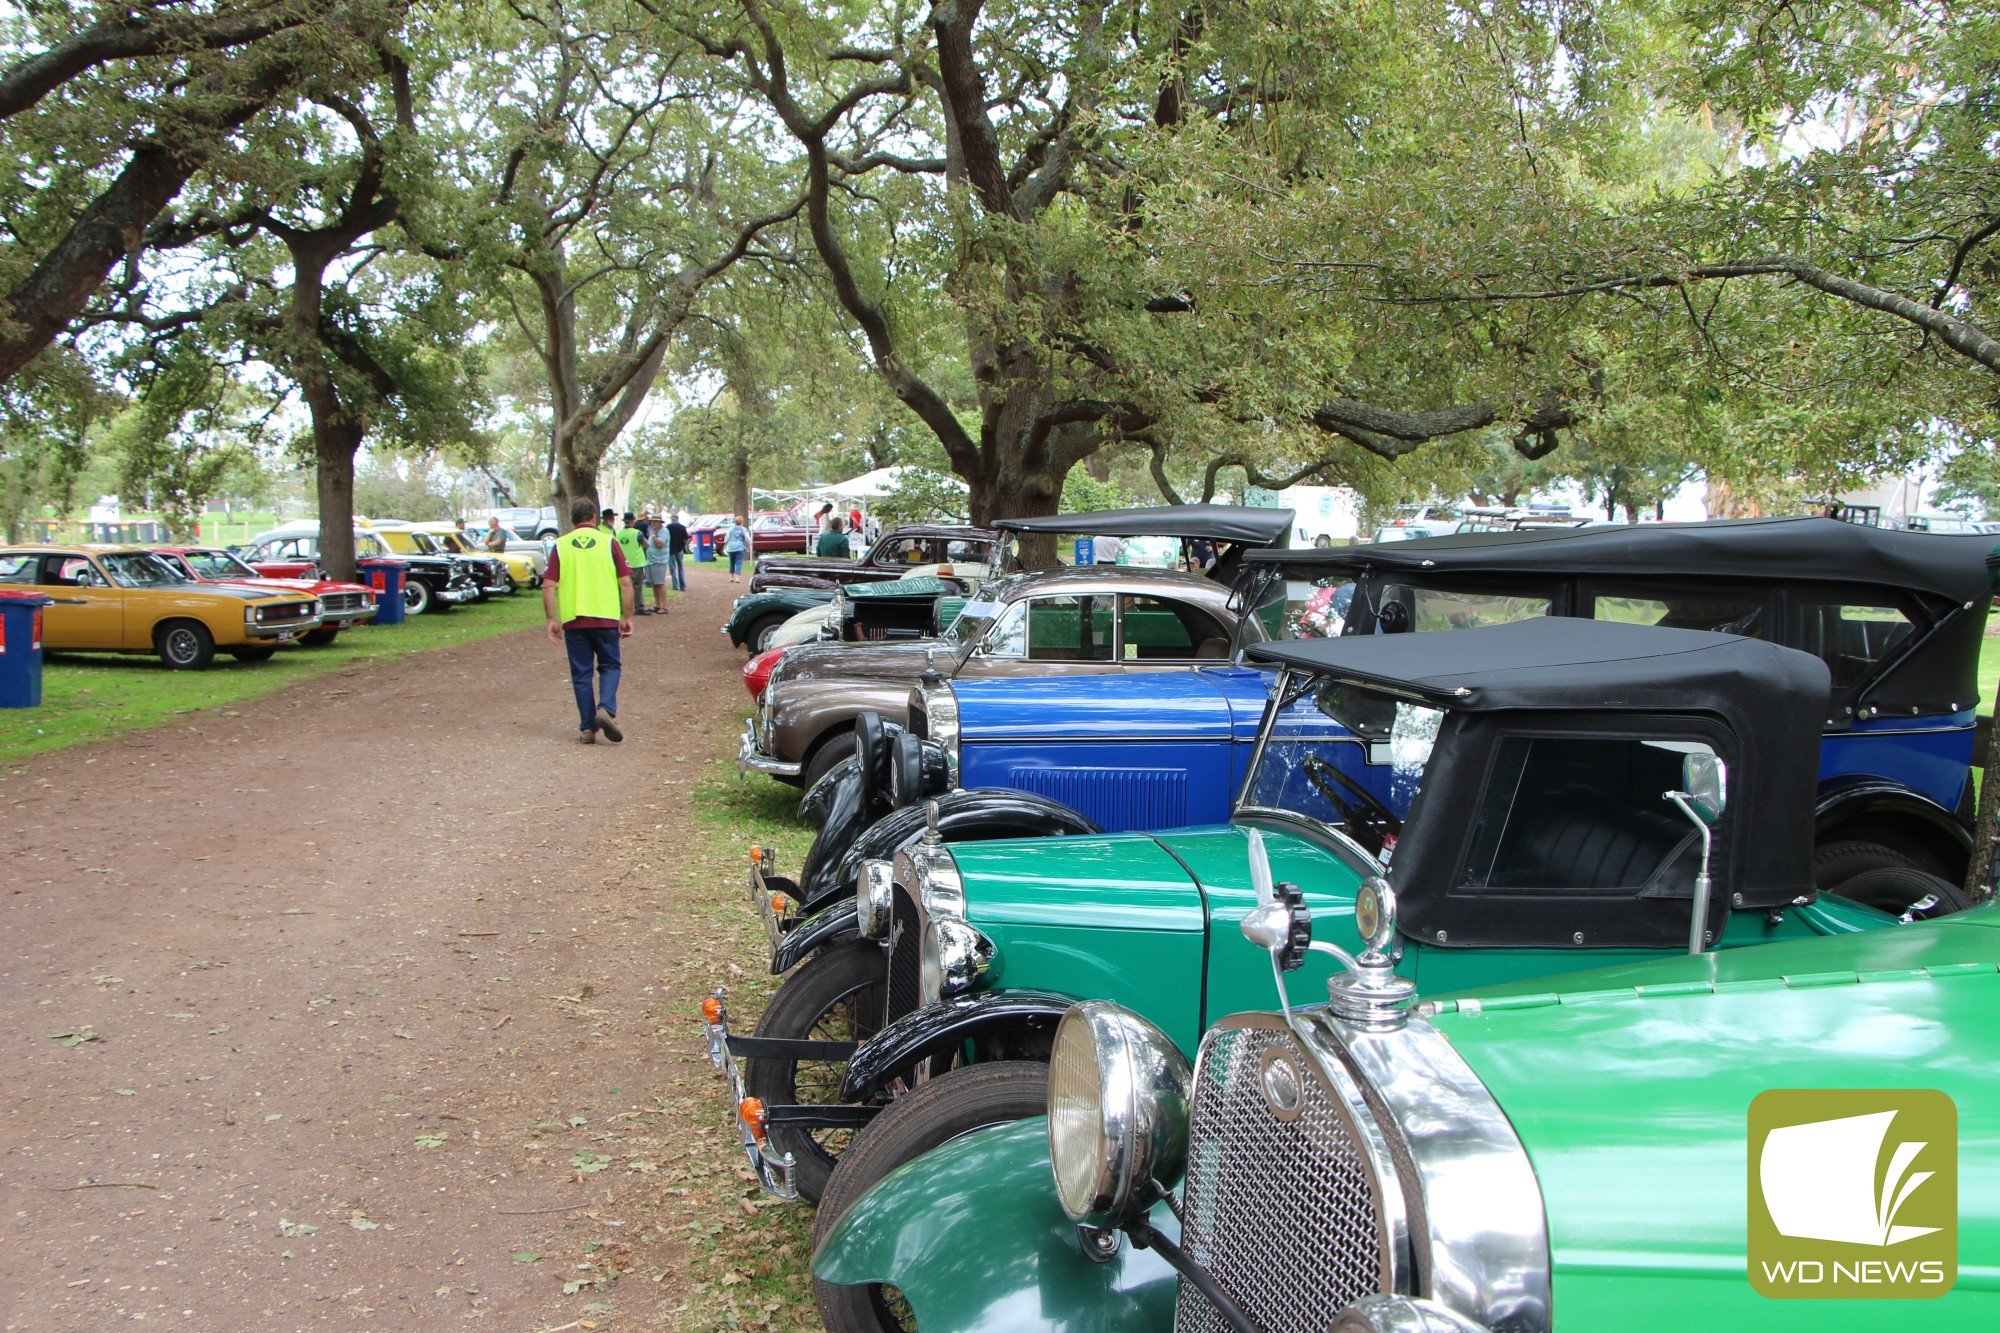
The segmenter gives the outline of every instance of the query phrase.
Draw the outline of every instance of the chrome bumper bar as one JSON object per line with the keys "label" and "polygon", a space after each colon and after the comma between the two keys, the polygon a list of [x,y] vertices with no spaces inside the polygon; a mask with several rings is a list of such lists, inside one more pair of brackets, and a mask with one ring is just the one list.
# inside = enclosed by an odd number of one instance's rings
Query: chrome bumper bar
{"label": "chrome bumper bar", "polygon": [[796,777],[802,772],[802,765],[797,763],[787,763],[765,754],[757,748],[754,719],[747,719],[739,746],[739,777],[754,771],[777,777]]}
{"label": "chrome bumper bar", "polygon": [[703,1006],[705,1035],[707,1039],[710,1060],[722,1078],[731,1101],[730,1114],[735,1121],[747,1160],[761,1187],[768,1193],[787,1201],[796,1200],[796,1161],[790,1152],[778,1157],[771,1153],[762,1123],[753,1124],[744,1106],[749,1097],[740,1069],[729,1048],[729,1033],[724,991],[719,987]]}

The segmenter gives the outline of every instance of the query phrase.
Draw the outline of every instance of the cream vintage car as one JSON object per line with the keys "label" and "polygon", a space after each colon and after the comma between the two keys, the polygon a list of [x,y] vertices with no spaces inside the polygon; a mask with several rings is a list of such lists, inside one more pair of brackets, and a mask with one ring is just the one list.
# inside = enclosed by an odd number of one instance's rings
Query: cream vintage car
{"label": "cream vintage car", "polygon": [[210,663],[218,649],[244,662],[264,661],[273,655],[277,646],[316,629],[321,620],[318,600],[309,593],[191,582],[153,554],[139,547],[49,544],[0,547],[0,585],[34,585],[55,599],[44,613],[43,643],[46,650],[156,654],[171,669],[202,669]]}

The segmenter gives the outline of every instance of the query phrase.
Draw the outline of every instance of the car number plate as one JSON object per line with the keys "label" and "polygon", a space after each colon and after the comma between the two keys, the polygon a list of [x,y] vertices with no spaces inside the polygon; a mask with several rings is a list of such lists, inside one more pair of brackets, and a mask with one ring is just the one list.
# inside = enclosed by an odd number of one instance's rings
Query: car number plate
{"label": "car number plate", "polygon": [[276,642],[286,642],[290,640],[294,637],[294,632],[290,631],[283,631],[276,636]]}

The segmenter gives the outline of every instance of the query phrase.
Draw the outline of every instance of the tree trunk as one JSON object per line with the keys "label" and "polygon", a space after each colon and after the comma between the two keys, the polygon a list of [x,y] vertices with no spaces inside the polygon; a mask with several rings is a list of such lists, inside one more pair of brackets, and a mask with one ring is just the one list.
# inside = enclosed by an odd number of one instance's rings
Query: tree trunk
{"label": "tree trunk", "polygon": [[342,420],[322,420],[322,411],[315,405],[313,427],[316,464],[316,490],[320,521],[319,562],[326,578],[356,582],[354,526],[354,485],[355,459],[364,434],[361,426]]}
{"label": "tree trunk", "polygon": [[570,505],[576,498],[587,498],[591,500],[594,508],[602,508],[598,498],[598,478],[595,460],[565,451],[558,456],[555,501],[559,526],[565,533],[573,526],[570,514]]}
{"label": "tree trunk", "polygon": [[750,460],[748,450],[740,448],[735,451],[732,461],[732,512],[747,519],[751,512],[750,475]]}

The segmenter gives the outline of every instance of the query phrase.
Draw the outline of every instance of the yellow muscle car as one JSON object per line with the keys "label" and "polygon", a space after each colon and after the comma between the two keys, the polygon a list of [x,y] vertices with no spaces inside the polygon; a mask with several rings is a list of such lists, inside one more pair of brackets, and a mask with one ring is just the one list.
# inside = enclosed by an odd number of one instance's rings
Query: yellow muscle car
{"label": "yellow muscle car", "polygon": [[314,630],[320,623],[320,606],[312,594],[191,582],[151,553],[135,546],[49,545],[0,546],[0,585],[33,585],[55,599],[44,613],[43,643],[46,650],[157,654],[170,669],[199,669],[208,666],[218,648],[241,661],[262,661],[272,656],[277,645]]}

